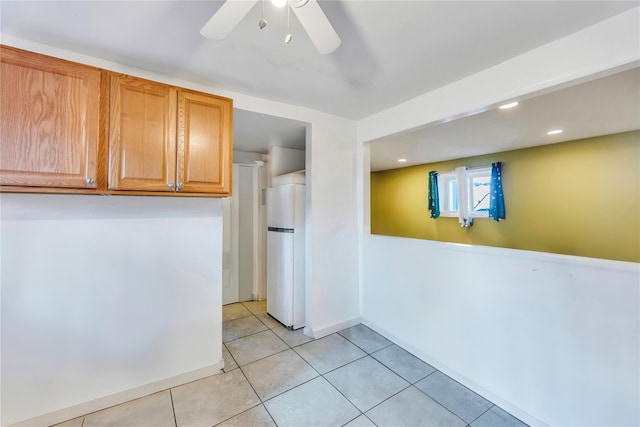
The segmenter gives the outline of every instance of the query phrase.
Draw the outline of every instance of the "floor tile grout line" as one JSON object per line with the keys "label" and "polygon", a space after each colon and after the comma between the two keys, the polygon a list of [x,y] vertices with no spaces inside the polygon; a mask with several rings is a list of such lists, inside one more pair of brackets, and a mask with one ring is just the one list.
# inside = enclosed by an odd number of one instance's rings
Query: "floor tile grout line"
{"label": "floor tile grout line", "polygon": [[[414,385],[412,385],[413,387],[428,398],[430,399],[456,417],[464,422],[464,423],[469,424],[469,423],[460,416],[448,408],[431,396]],[[429,376],[433,374],[433,373],[429,375]]]}
{"label": "floor tile grout line", "polygon": [[[288,348],[277,352],[272,354],[250,362],[243,365],[240,365],[227,346],[228,351],[238,366],[238,368],[241,368],[250,364],[263,360],[267,358],[284,352],[288,350],[292,350],[296,351],[290,345],[281,338],[274,332],[271,330],[277,338],[281,340]],[[245,337],[248,337],[253,335],[257,335],[259,333],[264,332],[266,331],[260,331],[260,332],[253,334],[248,335]],[[225,346],[225,348],[227,343],[222,342]],[[237,338],[240,339],[242,338]],[[232,342],[234,341],[229,341]],[[244,370],[243,373],[244,375]]]}
{"label": "floor tile grout line", "polygon": [[343,427],[354,421],[361,416],[365,416],[364,413],[363,414],[360,410],[360,414],[341,425]]}
{"label": "floor tile grout line", "polygon": [[[421,380],[417,381],[419,382],[439,372],[452,382],[461,386],[473,394],[479,397],[490,404],[489,408],[483,412],[477,417],[472,420],[469,424],[476,421],[478,418],[495,406],[497,406],[495,403],[487,399],[483,396],[475,392],[449,376],[442,372],[436,369],[436,370]],[[418,390],[422,392],[443,406],[445,405],[441,403],[434,397],[422,390],[418,388]],[[452,409],[449,411],[453,413]],[[460,416],[457,417],[461,418]]]}
{"label": "floor tile grout line", "polygon": [[224,311],[223,309],[222,321],[224,322],[231,321],[247,317],[254,315],[250,312],[250,310],[248,315],[242,315],[228,319],[230,318],[225,319],[224,316]]}
{"label": "floor tile grout line", "polygon": [[[243,376],[252,389],[255,395],[259,401],[262,406],[264,404],[264,402],[251,382],[244,371],[240,366],[239,368]],[[236,416],[239,415],[238,413]]]}
{"label": "floor tile grout line", "polygon": [[[348,338],[339,333],[340,331],[333,333],[343,338],[366,354],[340,366],[323,373],[321,373],[302,356],[296,349],[317,340],[315,339],[293,346],[286,341],[275,332],[275,330],[283,327],[277,324],[273,329],[260,320],[255,313],[250,314],[267,327],[267,330],[271,330],[286,346],[287,348],[273,354],[251,362],[241,366],[228,348],[227,343],[223,342],[223,346],[226,348],[229,355],[237,365],[246,381],[248,382],[260,402],[257,404],[229,418],[230,419],[259,406],[263,406],[276,426],[277,424],[266,407],[265,403],[283,394],[319,378],[323,378],[327,382],[355,408],[360,414],[350,421],[350,422],[363,415],[371,422],[375,424],[367,415],[368,412],[409,388],[413,387],[435,403],[446,410],[457,418],[463,421],[467,427],[491,410],[496,407],[501,410],[503,409],[481,395],[472,390],[425,362],[423,362],[435,370],[412,383],[407,380],[388,366],[374,357],[374,354],[396,344],[392,342],[386,346],[371,352],[367,351]],[[326,376],[330,373],[354,363],[367,357],[368,356],[372,358],[397,376],[405,381],[408,385],[369,409],[365,413],[361,410],[335,386],[329,380]],[[317,376],[295,386],[281,392],[265,400],[260,397],[253,385],[249,380],[243,368],[251,364],[275,355],[283,353],[288,350],[291,350],[316,372]],[[414,385],[428,377],[439,372],[449,380],[456,384],[460,385],[465,389],[481,398],[491,405],[479,415],[469,422],[463,419],[452,410],[449,409],[429,394]],[[172,408],[174,423],[177,427],[177,420],[172,393],[172,389],[176,387],[164,389],[169,391]],[[504,411],[509,415],[524,425],[527,425],[509,412]],[[80,425],[84,426],[86,420],[86,416],[92,414],[85,414]],[[142,397],[130,400],[133,401],[138,400],[147,396]],[[220,421],[226,422],[229,419]],[[153,395],[163,391],[158,391]],[[402,347],[398,346],[401,349],[405,351]],[[256,334],[249,334],[248,336]]]}
{"label": "floor tile grout line", "polygon": [[[228,341],[225,341],[223,336],[223,343],[224,342],[231,342],[253,335],[270,330],[268,327],[255,316],[248,316],[246,317],[234,320],[236,320],[247,319],[251,317],[255,318],[267,329],[247,334],[247,335],[240,336]],[[223,335],[224,335],[224,329],[223,331]]]}
{"label": "floor tile grout line", "polygon": [[364,414],[365,413],[340,390],[328,379],[322,375],[321,376],[322,378],[341,395],[358,411],[361,413],[357,416],[359,416]]}
{"label": "floor tile grout line", "polygon": [[231,416],[218,422],[210,427],[215,427],[223,423],[241,415],[250,410],[253,409],[258,406],[262,405],[262,403],[260,403],[256,405],[246,409],[242,411],[237,414]]}
{"label": "floor tile grout line", "polygon": [[263,401],[261,404],[265,409],[265,410],[273,422],[276,427],[278,427],[278,425],[273,416],[267,407],[264,403]]}
{"label": "floor tile grout line", "polygon": [[[359,411],[360,411],[360,415],[365,415],[365,412],[363,411],[333,384],[326,376],[326,375],[339,369],[343,368],[352,364],[367,357],[371,357],[374,361],[377,360],[370,355],[371,354],[366,354],[342,365],[328,371],[324,373],[321,373],[314,367],[301,355],[296,352],[305,362],[309,365],[326,381],[339,393],[353,406]],[[403,388],[403,390],[413,385],[389,368],[383,365],[384,367],[407,383],[407,387]],[[315,379],[319,377],[315,377]]]}
{"label": "floor tile grout line", "polygon": [[377,349],[370,352],[365,349],[357,344],[357,343],[341,333],[347,330],[358,327],[358,325],[353,326],[349,328],[344,329],[340,331],[334,332],[336,333],[355,345],[368,354],[372,354],[376,352],[380,351],[395,344],[395,343],[385,337],[362,323],[358,324],[361,325],[369,330],[374,336],[378,336],[382,338],[390,344],[385,345],[382,347]]}
{"label": "floor tile grout line", "polygon": [[245,336],[236,338],[236,339],[229,341],[223,341],[223,343],[228,344],[226,343],[231,343],[238,340],[246,338],[262,333],[267,332],[267,331],[272,333],[279,339],[287,345],[289,345],[288,344],[274,332],[270,329],[267,329],[265,330],[249,334]]}
{"label": "floor tile grout line", "polygon": [[476,421],[482,416],[491,410],[492,408],[496,406],[496,405],[492,403],[492,404],[488,409],[483,412],[478,416],[468,423],[470,425],[474,422]]}
{"label": "floor tile grout line", "polygon": [[[288,389],[276,394],[275,395],[264,400],[259,396],[257,397],[261,400],[262,404],[264,404],[286,393],[304,385],[310,382],[322,377],[320,374],[312,378],[294,386]],[[266,409],[266,404],[265,407]]]}
{"label": "floor tile grout line", "polygon": [[365,359],[366,357],[370,357],[370,355],[366,354],[365,355],[352,360],[342,365],[332,369],[320,375],[324,376],[337,370],[343,368],[356,362]]}
{"label": "floor tile grout line", "polygon": [[468,425],[467,421],[463,419],[459,416],[425,393],[421,390],[416,387],[412,384],[409,385],[391,396],[381,402],[368,410],[364,413],[365,415],[372,410],[377,407],[381,405],[385,402],[401,393],[406,390],[412,387],[422,394],[447,411],[463,422]]}
{"label": "floor tile grout line", "polygon": [[[226,345],[226,343],[222,342],[222,344],[226,349],[230,356],[233,360],[237,367],[238,369],[240,366],[238,362],[233,355],[229,349]],[[224,366],[222,370],[224,374],[225,373],[225,369]],[[224,363],[224,359],[223,357],[223,361]],[[226,372],[228,372],[227,370]]]}
{"label": "floor tile grout line", "polygon": [[[323,373],[321,373],[302,356],[296,349],[296,348],[317,340],[315,339],[293,346],[286,341],[275,332],[275,330],[279,329],[284,327],[280,324],[271,327],[261,320],[257,315],[259,313],[254,313],[245,306],[251,313],[251,315],[264,325],[267,329],[272,331],[280,340],[286,344],[288,348],[286,349],[260,359],[253,361],[242,366],[238,365],[248,382],[248,380],[242,367],[281,353],[290,349],[294,351],[301,359],[317,373],[317,376],[313,378],[275,395],[265,400],[257,396],[264,406],[265,401],[266,402],[294,389],[303,385],[320,377],[326,381],[352,405],[361,413],[356,418],[363,415],[373,423],[373,422],[366,414],[366,413],[405,390],[411,387],[413,387],[435,403],[468,425],[477,420],[481,416],[492,409],[496,405],[492,402],[480,395],[479,395],[460,383],[428,364],[426,364],[435,370],[413,382],[409,381],[400,375],[388,366],[371,355],[397,344],[396,344],[388,340],[389,344],[371,351],[371,352],[368,351],[349,338],[343,335],[338,331],[333,333],[343,338],[365,353],[364,355],[345,364]],[[362,411],[349,399],[329,381],[326,375],[332,372],[354,363],[367,357],[369,356],[408,384],[408,385],[396,393],[364,412]],[[436,373],[439,372],[455,383],[461,385],[466,389],[488,402],[492,405],[472,421],[469,423],[454,412],[446,407],[433,397],[414,385]],[[245,336],[247,337],[256,334],[256,333]],[[236,339],[244,338],[243,336]],[[252,387],[254,386],[249,382]],[[271,417],[274,422],[276,421]]]}
{"label": "floor tile grout line", "polygon": [[[379,349],[369,352],[347,337],[342,334],[338,331],[336,333],[363,351],[369,356],[380,363],[383,366],[405,381],[411,386],[413,386],[423,380],[438,372],[445,376],[449,379],[457,384],[459,384],[470,392],[478,396],[492,405],[489,408],[469,423],[474,422],[480,417],[490,410],[492,407],[496,406],[494,403],[470,389],[463,384],[450,377],[440,370],[436,369],[423,377],[412,383],[408,381],[403,377],[388,366],[378,360],[374,357],[372,355],[393,345],[393,342]],[[457,414],[443,405],[434,397],[415,387],[419,391],[450,412],[458,418],[459,418],[466,423],[467,421],[463,419]],[[335,369],[336,370],[355,362],[364,358],[360,358]],[[327,374],[332,371],[324,373]]]}
{"label": "floor tile grout line", "polygon": [[[317,376],[314,377],[308,380],[296,385],[273,396],[268,399],[264,400],[260,397],[255,389],[254,390],[258,396],[258,397],[267,410],[265,403],[283,394],[295,389],[316,379],[322,378],[341,394],[346,400],[360,412],[358,416],[364,414],[360,409],[339,390],[321,373],[308,361],[300,354],[295,350],[295,347],[299,347],[308,343],[304,343],[294,347],[285,342],[289,347],[288,349],[279,352],[247,364],[242,366],[245,366],[284,352],[290,350],[294,351],[295,354],[312,369],[316,372]],[[359,358],[339,367],[326,372],[325,374],[333,371],[356,361],[364,358],[368,356],[368,354],[366,354]],[[239,364],[238,367],[242,370],[243,374],[252,387],[253,389],[253,386],[249,380],[242,368]]]}
{"label": "floor tile grout line", "polygon": [[390,366],[387,365],[387,364],[373,356],[374,353],[370,354],[370,356],[374,359],[393,372],[412,385],[413,385],[423,380],[438,370],[425,362],[421,361],[421,362],[426,364],[429,366],[434,370],[428,374],[425,375],[420,377],[416,380],[412,382],[408,379],[401,375],[397,372]]}
{"label": "floor tile grout line", "polygon": [[247,366],[264,360],[273,356],[275,356],[285,352],[289,350],[294,350],[290,348],[288,348],[283,350],[282,350],[272,354],[250,362],[243,365],[239,365],[238,363],[238,368],[242,368]]}
{"label": "floor tile grout line", "polygon": [[403,388],[380,402],[369,409],[365,412],[363,413],[365,414],[371,411],[375,408],[381,405],[385,402],[389,400],[406,390],[413,386],[412,385],[408,385],[408,386]]}
{"label": "floor tile grout line", "polygon": [[439,372],[443,375],[448,379],[463,387],[465,389],[477,396],[490,403],[495,406],[495,403],[491,401],[483,396],[477,393],[458,381],[441,371],[436,369],[433,373],[428,375],[429,376],[437,372]]}
{"label": "floor tile grout line", "polygon": [[367,354],[367,355],[363,357],[348,363],[339,368],[333,369],[336,370],[347,366],[350,364],[354,363],[367,357],[369,357],[374,361],[378,363],[394,375],[401,379],[401,380],[406,382],[407,384],[412,385],[409,381],[404,378],[392,369],[376,359],[370,354]]}
{"label": "floor tile grout line", "polygon": [[172,392],[171,388],[170,387],[169,391],[171,402],[172,411],[174,420],[174,425],[177,427],[177,419],[175,411],[175,407],[173,399]]}

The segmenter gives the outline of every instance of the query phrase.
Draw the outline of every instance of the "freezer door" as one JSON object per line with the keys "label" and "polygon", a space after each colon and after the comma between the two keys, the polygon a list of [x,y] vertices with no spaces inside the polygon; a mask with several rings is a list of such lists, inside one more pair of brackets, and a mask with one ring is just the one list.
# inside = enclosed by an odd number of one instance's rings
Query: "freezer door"
{"label": "freezer door", "polygon": [[278,231],[268,231],[267,236],[267,312],[287,327],[293,327],[293,277],[294,237],[293,230],[287,229],[278,229]]}
{"label": "freezer door", "polygon": [[267,189],[267,225],[273,227],[294,228],[294,185],[289,184],[270,188]]}

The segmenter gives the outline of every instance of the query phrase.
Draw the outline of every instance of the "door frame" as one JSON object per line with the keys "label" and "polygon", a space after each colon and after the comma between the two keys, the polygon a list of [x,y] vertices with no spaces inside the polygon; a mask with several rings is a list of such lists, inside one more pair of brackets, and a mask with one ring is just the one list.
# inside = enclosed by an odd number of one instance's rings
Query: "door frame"
{"label": "door frame", "polygon": [[254,300],[263,300],[267,297],[266,284],[266,209],[264,191],[266,184],[266,172],[262,160],[250,164],[242,163],[234,163],[232,168],[235,197],[226,198],[223,202],[223,294],[222,299],[223,305],[238,302],[240,298],[239,269],[239,247],[240,243],[239,232],[240,198],[237,193],[240,187],[240,168],[251,168],[251,190],[252,194],[251,201],[251,219],[253,226],[253,235],[252,239],[253,251],[253,269],[251,294]]}

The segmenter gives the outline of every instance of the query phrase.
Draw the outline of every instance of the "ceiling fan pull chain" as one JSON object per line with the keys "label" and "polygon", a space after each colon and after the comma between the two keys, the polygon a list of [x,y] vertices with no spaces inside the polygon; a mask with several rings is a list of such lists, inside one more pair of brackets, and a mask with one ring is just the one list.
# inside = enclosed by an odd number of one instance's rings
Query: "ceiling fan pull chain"
{"label": "ceiling fan pull chain", "polygon": [[290,16],[291,6],[289,3],[289,1],[287,1],[287,35],[286,35],[284,40],[285,44],[287,44],[291,42],[292,36],[290,32]]}
{"label": "ceiling fan pull chain", "polygon": [[260,29],[262,29],[267,26],[267,22],[264,18],[264,9],[265,1],[267,0],[262,0],[262,16],[258,24]]}

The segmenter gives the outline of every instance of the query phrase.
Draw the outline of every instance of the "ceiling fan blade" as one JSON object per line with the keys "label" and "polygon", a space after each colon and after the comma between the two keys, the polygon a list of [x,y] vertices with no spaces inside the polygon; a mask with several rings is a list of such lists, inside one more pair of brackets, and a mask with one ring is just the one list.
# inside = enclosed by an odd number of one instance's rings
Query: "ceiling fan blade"
{"label": "ceiling fan blade", "polygon": [[200,30],[201,34],[208,39],[219,40],[226,38],[251,9],[256,4],[258,0],[227,0]]}
{"label": "ceiling fan blade", "polygon": [[336,50],[341,43],[341,40],[325,14],[320,7],[316,0],[309,0],[304,6],[298,7],[291,7],[312,41],[321,54],[327,54]]}

